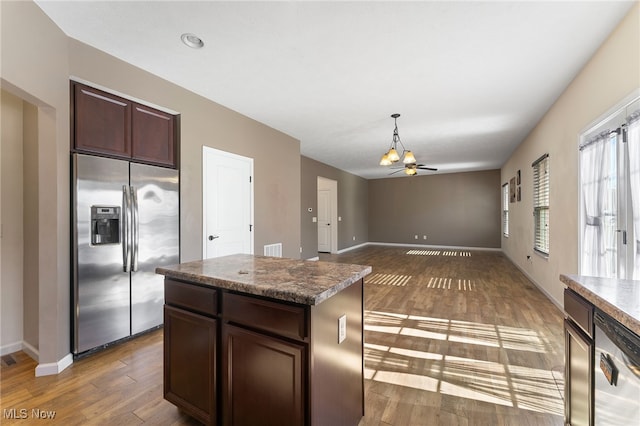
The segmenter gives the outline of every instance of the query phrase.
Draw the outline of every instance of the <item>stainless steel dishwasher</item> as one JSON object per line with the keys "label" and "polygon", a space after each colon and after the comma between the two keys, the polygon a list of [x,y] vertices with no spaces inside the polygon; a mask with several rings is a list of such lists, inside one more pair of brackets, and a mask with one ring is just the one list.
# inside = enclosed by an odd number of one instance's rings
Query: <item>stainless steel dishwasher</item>
{"label": "stainless steel dishwasher", "polygon": [[594,383],[595,387],[594,402],[594,425],[598,426],[621,425],[640,425],[640,337],[603,312],[596,310],[594,317],[595,329],[595,342]]}

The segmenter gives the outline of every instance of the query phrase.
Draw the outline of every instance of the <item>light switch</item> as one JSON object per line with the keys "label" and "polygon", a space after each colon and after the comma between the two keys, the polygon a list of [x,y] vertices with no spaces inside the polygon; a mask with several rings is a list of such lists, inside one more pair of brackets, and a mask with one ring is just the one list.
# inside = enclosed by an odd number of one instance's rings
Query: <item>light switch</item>
{"label": "light switch", "polygon": [[338,322],[338,344],[342,343],[346,338],[346,314],[339,317]]}

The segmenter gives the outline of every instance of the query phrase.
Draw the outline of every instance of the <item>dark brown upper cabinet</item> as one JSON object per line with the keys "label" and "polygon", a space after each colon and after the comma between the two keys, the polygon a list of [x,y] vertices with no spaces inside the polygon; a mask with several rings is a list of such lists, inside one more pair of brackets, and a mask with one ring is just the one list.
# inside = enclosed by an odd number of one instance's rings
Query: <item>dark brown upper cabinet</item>
{"label": "dark brown upper cabinet", "polygon": [[132,157],[141,160],[175,166],[176,138],[176,127],[175,125],[176,117],[170,114],[138,104],[134,103],[132,107],[132,138],[131,142],[132,152]]}
{"label": "dark brown upper cabinet", "polygon": [[74,84],[74,146],[75,150],[101,153],[119,157],[131,158],[131,102],[126,99],[80,84]]}
{"label": "dark brown upper cabinet", "polygon": [[93,153],[145,163],[167,166],[177,168],[178,136],[178,116],[173,115],[79,83],[72,82],[73,104],[73,150],[78,152]]}

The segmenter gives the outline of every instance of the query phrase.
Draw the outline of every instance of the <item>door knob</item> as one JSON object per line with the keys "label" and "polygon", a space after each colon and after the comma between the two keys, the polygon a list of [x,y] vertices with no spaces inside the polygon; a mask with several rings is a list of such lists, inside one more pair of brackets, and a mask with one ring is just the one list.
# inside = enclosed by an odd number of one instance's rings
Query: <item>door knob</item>
{"label": "door knob", "polygon": [[220,237],[217,235],[209,235],[209,238],[208,236],[209,241],[213,241],[215,239]]}

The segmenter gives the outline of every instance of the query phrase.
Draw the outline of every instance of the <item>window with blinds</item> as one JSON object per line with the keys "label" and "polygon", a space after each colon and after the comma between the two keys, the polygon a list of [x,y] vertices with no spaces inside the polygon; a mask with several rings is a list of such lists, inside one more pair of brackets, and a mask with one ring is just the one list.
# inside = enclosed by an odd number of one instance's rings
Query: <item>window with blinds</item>
{"label": "window with blinds", "polygon": [[536,161],[532,163],[533,171],[533,204],[534,210],[533,214],[534,218],[534,250],[547,255],[549,254],[549,166],[549,155],[545,154]]}
{"label": "window with blinds", "polygon": [[508,238],[509,234],[509,184],[505,183],[502,187],[502,225],[503,235]]}

